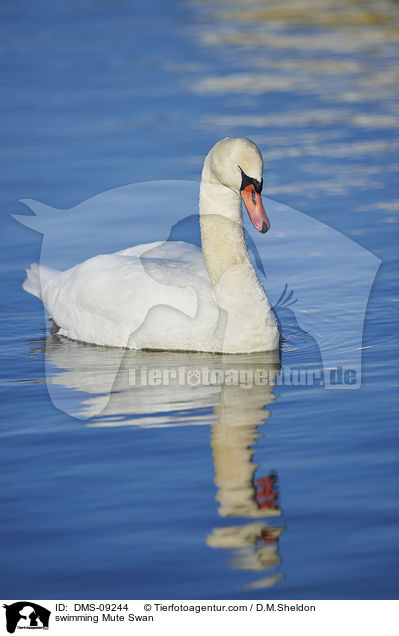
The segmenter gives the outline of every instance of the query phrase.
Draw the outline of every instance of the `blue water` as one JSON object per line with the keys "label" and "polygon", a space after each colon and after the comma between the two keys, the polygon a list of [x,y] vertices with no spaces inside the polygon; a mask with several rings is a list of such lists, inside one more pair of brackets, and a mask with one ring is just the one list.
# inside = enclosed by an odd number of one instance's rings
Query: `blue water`
{"label": "blue water", "polygon": [[[20,2],[1,6],[2,87],[1,114],[2,300],[2,471],[0,542],[3,598],[341,598],[396,598],[398,590],[398,533],[397,264],[399,195],[395,180],[399,165],[397,131],[398,7],[391,2],[368,10],[356,3],[326,3],[311,12],[294,0],[281,12],[277,4],[161,2],[142,3],[72,2]],[[203,354],[127,352],[85,345],[53,335],[39,301],[21,290],[25,267],[40,259],[42,236],[9,216],[31,214],[21,199],[40,201],[56,209],[70,209],[107,190],[144,181],[191,182],[174,216],[155,208],[149,215],[120,208],[82,215],[77,226],[58,217],[50,227],[55,242],[42,241],[49,259],[63,268],[81,260],[100,242],[116,248],[182,234],[196,242],[195,225],[176,226],[176,220],[196,215],[195,187],[205,154],[221,136],[248,135],[261,147],[265,162],[265,196],[280,203],[270,202],[271,236],[259,237],[246,225],[265,270],[274,303],[288,282],[298,304],[277,309],[283,328],[281,367],[320,368],[320,345],[338,358],[359,349],[347,330],[348,288],[337,296],[325,322],[313,331],[300,312],[340,281],[349,254],[327,255],[332,240],[305,229],[307,221],[284,225],[284,214],[305,214],[356,241],[381,261],[368,300],[362,343],[362,387],[353,390],[279,384],[280,362],[267,356],[244,356],[235,363],[248,372],[274,369],[275,377],[264,387],[147,387],[132,393],[126,377],[130,368],[223,368],[231,362]],[[348,270],[348,281],[364,280],[355,263]]]}

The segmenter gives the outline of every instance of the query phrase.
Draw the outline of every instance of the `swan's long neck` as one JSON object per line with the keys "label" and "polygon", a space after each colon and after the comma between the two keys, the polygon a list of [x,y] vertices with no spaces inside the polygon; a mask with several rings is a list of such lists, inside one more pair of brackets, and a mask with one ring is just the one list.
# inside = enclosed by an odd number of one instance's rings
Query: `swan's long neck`
{"label": "swan's long neck", "polygon": [[209,277],[214,287],[218,284],[224,273],[236,265],[244,263],[251,264],[244,235],[241,202],[241,197],[229,188],[213,179],[207,160],[203,170],[200,191],[200,217],[202,248]]}
{"label": "swan's long neck", "polygon": [[209,169],[208,157],[204,164],[200,192],[200,216],[202,249],[209,277],[213,287],[214,297],[223,317],[223,350],[227,352],[258,351],[272,350],[278,347],[278,329],[266,295],[249,257],[244,234],[241,203],[241,199],[239,195],[216,180]]}

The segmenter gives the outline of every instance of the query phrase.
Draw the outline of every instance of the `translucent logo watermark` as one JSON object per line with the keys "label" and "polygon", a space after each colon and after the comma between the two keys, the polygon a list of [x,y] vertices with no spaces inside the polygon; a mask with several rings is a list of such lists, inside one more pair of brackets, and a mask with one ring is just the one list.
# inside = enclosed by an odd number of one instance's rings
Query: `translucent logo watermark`
{"label": "translucent logo watermark", "polygon": [[[198,398],[198,389],[213,391],[227,386],[248,392],[264,385],[320,386],[329,389],[355,389],[361,386],[363,324],[370,292],[380,262],[378,258],[346,236],[304,213],[263,197],[263,202],[271,223],[271,230],[264,236],[254,229],[244,214],[245,238],[251,263],[268,297],[282,334],[281,352],[274,351],[272,376],[258,366],[268,364],[271,353],[238,353],[243,366],[231,362],[237,356],[224,353],[223,344],[230,317],[229,310],[212,300],[202,255],[198,203],[199,183],[184,181],[155,181],[128,185],[104,192],[68,210],[59,210],[37,201],[24,200],[35,216],[13,215],[20,223],[44,234],[39,267],[33,270],[32,286],[48,305],[63,294],[55,284],[51,296],[49,282],[59,276],[59,283],[71,284],[73,274],[61,273],[98,255],[117,254],[115,284],[102,286],[104,269],[97,270],[93,259],[86,267],[76,294],[48,314],[56,323],[43,343],[46,362],[46,378],[50,396],[55,406],[68,414],[84,419],[101,415],[112,396],[115,403],[113,416],[135,412],[146,389],[157,408],[168,403],[165,394],[173,387],[174,402],[186,404]],[[177,332],[190,333],[203,329],[206,337],[206,323],[213,320],[212,337],[221,341],[220,353],[183,351],[173,353],[173,331],[167,325],[174,325]],[[89,336],[93,332],[98,315],[108,308],[108,330],[114,332],[115,340],[86,345],[97,340],[79,336],[73,329],[74,298],[78,303],[77,320],[82,320]],[[135,350],[135,344],[155,330],[165,334],[165,351]],[[125,322],[113,316],[127,292],[135,302],[134,311],[125,316]],[[130,268],[134,269],[135,285],[130,287],[131,277],[124,286],[124,273]],[[191,276],[182,276],[180,267],[183,261],[190,264]],[[69,312],[69,329],[63,328],[61,311]],[[83,316],[81,307],[90,308]],[[195,365],[199,355],[202,364]]]}
{"label": "translucent logo watermark", "polygon": [[336,386],[342,388],[353,386],[357,384],[357,373],[355,369],[344,369],[342,366],[330,369],[310,369],[294,367],[283,367],[279,370],[267,368],[230,368],[210,368],[206,366],[202,368],[179,367],[171,369],[139,367],[128,369],[128,383],[130,387],[155,387],[184,386],[195,387],[200,386],[204,387],[211,386],[217,387],[228,386],[250,389],[256,387],[276,385],[291,386],[313,386],[318,387],[329,386]]}

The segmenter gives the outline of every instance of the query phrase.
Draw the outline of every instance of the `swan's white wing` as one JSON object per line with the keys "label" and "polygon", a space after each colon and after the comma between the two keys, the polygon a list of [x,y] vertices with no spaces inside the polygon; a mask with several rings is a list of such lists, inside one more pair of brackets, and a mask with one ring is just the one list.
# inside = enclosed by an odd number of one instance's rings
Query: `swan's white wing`
{"label": "swan's white wing", "polygon": [[[136,247],[113,254],[96,256],[52,278],[43,290],[43,302],[60,329],[60,333],[74,339],[104,345],[124,347],[160,347],[163,341],[161,334],[182,329],[182,324],[191,325],[198,312],[198,295],[208,297],[208,303],[213,304],[212,294],[201,252],[196,246],[180,243],[155,243]],[[145,325],[148,314],[156,310],[159,325],[154,329],[153,318],[151,328],[146,329]],[[179,324],[173,324],[181,313]],[[139,329],[141,333],[138,337],[134,336]],[[150,338],[152,328],[154,332]]]}
{"label": "swan's white wing", "polygon": [[121,250],[115,253],[125,256],[130,256],[139,257],[153,249],[163,245],[165,241],[157,241],[155,242],[147,243],[138,245]]}

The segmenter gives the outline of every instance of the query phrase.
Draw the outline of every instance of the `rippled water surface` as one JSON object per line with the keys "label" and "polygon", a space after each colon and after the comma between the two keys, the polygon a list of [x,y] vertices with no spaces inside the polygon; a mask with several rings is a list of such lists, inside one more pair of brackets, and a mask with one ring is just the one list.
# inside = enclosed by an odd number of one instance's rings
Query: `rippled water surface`
{"label": "rippled water surface", "polygon": [[[6,92],[1,102],[3,247],[2,256],[2,522],[0,526],[3,598],[395,598],[398,592],[398,547],[397,314],[399,295],[396,287],[399,196],[395,183],[398,170],[398,4],[393,2],[254,2],[125,2],[22,2],[2,6],[2,82]],[[261,148],[265,162],[265,198],[273,228],[265,238],[246,225],[251,253],[284,330],[281,355],[214,356],[200,353],[122,351],[75,342],[54,334],[38,300],[21,290],[25,267],[41,257],[51,266],[68,267],[92,255],[152,240],[186,240],[198,244],[197,193],[202,159],[219,137],[250,136]],[[328,390],[319,382],[282,381],[284,369],[295,368],[309,374],[350,361],[362,362],[361,388]],[[172,382],[152,386],[138,380],[142,369],[166,372]],[[351,315],[368,302],[363,332],[351,329]],[[217,382],[222,373],[237,381]],[[196,381],[208,373],[215,381]]]}

